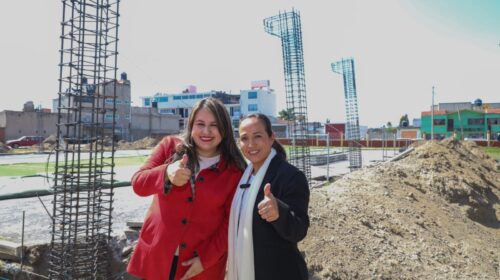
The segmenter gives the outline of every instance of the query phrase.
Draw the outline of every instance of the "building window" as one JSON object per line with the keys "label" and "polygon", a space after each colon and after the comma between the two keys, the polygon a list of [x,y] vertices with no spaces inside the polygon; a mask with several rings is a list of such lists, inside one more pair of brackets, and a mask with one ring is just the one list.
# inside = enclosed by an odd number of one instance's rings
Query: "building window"
{"label": "building window", "polygon": [[129,120],[130,118],[130,114],[125,114],[125,119]]}
{"label": "building window", "polygon": [[468,119],[468,125],[484,125],[484,119],[482,118],[476,118],[472,119]]}
{"label": "building window", "polygon": [[258,111],[258,107],[257,104],[248,104],[248,110],[249,112],[253,112]]}
{"label": "building window", "polygon": [[183,95],[182,98],[183,100],[188,99],[189,99],[189,96],[187,95]]}
{"label": "building window", "polygon": [[434,125],[445,125],[446,123],[446,119],[434,119]]}
{"label": "building window", "polygon": [[161,97],[155,97],[155,101],[158,102],[168,102],[168,98],[167,96],[163,96]]}
{"label": "building window", "polygon": [[239,122],[240,122],[237,118],[236,120],[232,120],[232,124],[233,128],[238,128],[239,126]]}
{"label": "building window", "polygon": [[109,105],[113,105],[113,99],[111,98],[106,98],[105,100],[105,104]]}
{"label": "building window", "polygon": [[159,112],[161,114],[174,114],[175,112],[175,110],[171,109],[160,109]]}
{"label": "building window", "polygon": [[182,97],[180,96],[174,96],[173,99],[176,100],[181,100]]}
{"label": "building window", "polygon": [[488,121],[488,125],[500,125],[500,118],[489,118]]}
{"label": "building window", "polygon": [[255,91],[249,91],[248,94],[248,99],[257,99],[257,92]]}
{"label": "building window", "polygon": [[190,94],[189,99],[196,99],[196,95],[191,95]]}
{"label": "building window", "polygon": [[205,99],[206,97],[210,97],[212,95],[210,94],[204,94]]}
{"label": "building window", "polygon": [[145,98],[144,101],[144,106],[145,106],[149,107],[151,104],[151,102],[149,98]]}
{"label": "building window", "polygon": [[203,94],[200,94],[196,95],[196,98],[201,99],[203,98]]}

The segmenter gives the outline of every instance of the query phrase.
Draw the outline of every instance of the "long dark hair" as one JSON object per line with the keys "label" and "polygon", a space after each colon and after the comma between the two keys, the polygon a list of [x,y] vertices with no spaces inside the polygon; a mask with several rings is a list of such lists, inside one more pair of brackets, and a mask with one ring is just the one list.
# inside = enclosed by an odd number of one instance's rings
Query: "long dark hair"
{"label": "long dark hair", "polygon": [[184,153],[188,154],[189,160],[188,167],[193,170],[198,169],[199,165],[198,152],[197,154],[195,143],[191,136],[193,126],[196,115],[200,109],[204,108],[210,111],[215,118],[219,132],[221,136],[222,140],[218,147],[221,156],[227,164],[235,166],[243,171],[246,167],[246,163],[240,151],[237,146],[234,138],[233,131],[229,115],[224,105],[219,100],[209,97],[199,101],[194,105],[191,113],[188,119],[188,124],[186,129],[182,135],[181,134],[182,145],[177,154],[177,159]]}
{"label": "long dark hair", "polygon": [[[240,120],[240,124],[244,119],[254,118],[258,119],[264,126],[266,132],[269,137],[273,136],[272,126],[270,120],[266,115],[259,113],[255,113],[247,115]],[[288,159],[287,158],[287,155],[285,150],[283,146],[275,139],[272,145],[272,146],[276,151],[278,156],[284,160]]]}

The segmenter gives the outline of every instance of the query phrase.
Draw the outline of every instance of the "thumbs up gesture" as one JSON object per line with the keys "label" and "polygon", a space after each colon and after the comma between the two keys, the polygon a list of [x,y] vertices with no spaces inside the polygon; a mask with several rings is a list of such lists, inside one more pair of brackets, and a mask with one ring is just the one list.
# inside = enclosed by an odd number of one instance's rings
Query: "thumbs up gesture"
{"label": "thumbs up gesture", "polygon": [[188,167],[187,169],[187,164],[189,160],[187,154],[184,154],[182,158],[182,159],[179,160],[170,164],[167,168],[166,172],[169,180],[174,186],[181,186],[185,185],[188,181],[190,177],[192,172]]}
{"label": "thumbs up gesture", "polygon": [[271,192],[271,187],[270,183],[267,183],[264,187],[264,200],[260,201],[257,207],[258,208],[258,212],[262,219],[266,220],[268,222],[272,222],[278,219],[279,217],[279,211],[276,199],[274,196]]}

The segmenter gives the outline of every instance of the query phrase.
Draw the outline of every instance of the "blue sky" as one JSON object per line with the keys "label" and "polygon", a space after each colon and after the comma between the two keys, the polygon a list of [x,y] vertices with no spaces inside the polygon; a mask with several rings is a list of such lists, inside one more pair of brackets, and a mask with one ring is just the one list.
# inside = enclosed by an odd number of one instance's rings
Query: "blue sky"
{"label": "blue sky", "polygon": [[[269,79],[278,96],[278,110],[285,108],[285,100],[281,46],[278,39],[264,32],[261,20],[293,7],[301,12],[309,120],[343,122],[345,114],[341,76],[331,72],[330,64],[344,57],[355,58],[359,108],[361,124],[377,127],[389,121],[397,123],[401,115],[408,113],[411,120],[430,107],[432,86],[436,86],[436,102],[463,102],[481,98],[485,102],[500,102],[500,1],[432,0],[404,0],[302,1],[268,0],[237,1],[233,0],[189,1],[149,0],[149,1],[121,1],[119,72],[126,71],[131,81],[134,105],[139,105],[139,97],[161,92],[177,92],[192,84],[200,90],[225,90],[235,93],[248,88],[252,80]],[[3,38],[0,47],[0,79],[3,99],[0,109],[20,110],[24,101],[31,100],[46,107],[51,107],[50,99],[57,96],[61,7],[60,1],[3,1],[0,5],[0,27]]]}

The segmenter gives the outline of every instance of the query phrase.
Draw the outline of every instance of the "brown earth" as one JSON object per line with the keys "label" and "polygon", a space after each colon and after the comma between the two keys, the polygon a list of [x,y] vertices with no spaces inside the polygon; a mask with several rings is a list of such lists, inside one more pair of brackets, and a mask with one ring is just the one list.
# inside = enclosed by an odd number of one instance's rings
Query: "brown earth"
{"label": "brown earth", "polygon": [[311,279],[500,279],[500,202],[500,165],[483,152],[474,143],[446,140],[441,142],[428,142],[415,148],[406,158],[364,169],[347,175],[329,186],[313,189],[311,193],[310,211],[311,225],[306,239],[300,243],[300,249],[305,252]]}
{"label": "brown earth", "polygon": [[146,137],[144,138],[133,142],[129,142],[122,140],[121,139],[118,143],[118,149],[124,150],[143,149],[150,149],[155,147],[159,141],[159,139],[150,137]]}

